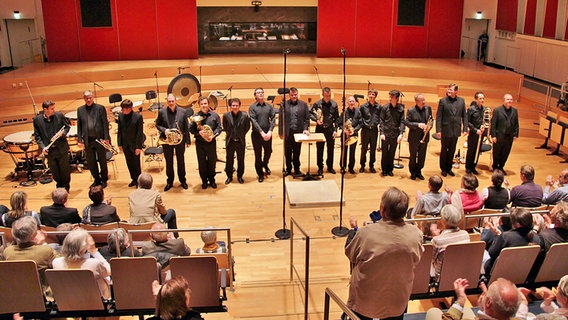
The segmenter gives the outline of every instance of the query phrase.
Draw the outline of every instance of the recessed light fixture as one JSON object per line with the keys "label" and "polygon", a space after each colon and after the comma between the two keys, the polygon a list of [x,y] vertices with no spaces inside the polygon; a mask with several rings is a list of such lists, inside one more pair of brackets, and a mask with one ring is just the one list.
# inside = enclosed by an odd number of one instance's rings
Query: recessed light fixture
{"label": "recessed light fixture", "polygon": [[14,12],[13,10],[13,15],[15,19],[19,19],[21,18],[21,14],[20,11],[16,10]]}

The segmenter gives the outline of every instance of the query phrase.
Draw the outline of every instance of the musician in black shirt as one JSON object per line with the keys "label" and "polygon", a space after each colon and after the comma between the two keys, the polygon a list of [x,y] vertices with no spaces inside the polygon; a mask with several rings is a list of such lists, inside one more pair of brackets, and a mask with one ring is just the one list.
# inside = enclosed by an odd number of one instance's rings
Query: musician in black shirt
{"label": "musician in black shirt", "polygon": [[466,173],[478,174],[476,167],[478,161],[484,135],[486,134],[489,119],[486,119],[487,123],[484,121],[486,109],[483,105],[484,101],[484,96],[483,92],[476,92],[474,96],[475,100],[471,102],[470,106],[467,111],[468,125],[469,130],[467,143],[468,145],[466,157]]}
{"label": "musician in black shirt", "polygon": [[272,134],[275,124],[275,114],[276,112],[273,106],[264,101],[264,91],[261,87],[254,90],[256,102],[249,107],[249,114],[252,126],[251,138],[255,155],[255,167],[259,182],[262,183],[264,180],[264,175],[270,175],[271,171],[268,166],[272,151]]}
{"label": "musician in black shirt", "polygon": [[371,173],[376,173],[374,166],[376,159],[378,132],[379,118],[381,106],[376,100],[379,92],[375,89],[370,89],[368,92],[368,97],[369,101],[361,105],[360,109],[362,117],[361,136],[361,145],[362,143],[360,161],[361,167],[359,171],[361,173],[365,172],[366,156],[368,149],[370,154],[369,165]]}
{"label": "musician in black shirt", "polygon": [[331,89],[325,86],[322,90],[322,94],[323,98],[314,104],[311,109],[311,119],[316,122],[316,133],[324,133],[326,142],[316,142],[317,153],[318,176],[323,174],[323,157],[324,145],[327,149],[327,156],[326,160],[327,170],[330,173],[335,174],[336,172],[333,168],[335,138],[337,133],[336,123],[339,116],[337,103],[331,99]]}
{"label": "musician in black shirt", "polygon": [[408,139],[410,156],[409,159],[409,169],[412,180],[418,179],[423,180],[425,179],[421,171],[424,167],[427,148],[428,143],[430,138],[429,133],[433,123],[432,114],[432,110],[430,106],[426,105],[424,94],[417,94],[414,98],[415,102],[415,106],[409,109],[407,115],[405,124],[409,129]]}

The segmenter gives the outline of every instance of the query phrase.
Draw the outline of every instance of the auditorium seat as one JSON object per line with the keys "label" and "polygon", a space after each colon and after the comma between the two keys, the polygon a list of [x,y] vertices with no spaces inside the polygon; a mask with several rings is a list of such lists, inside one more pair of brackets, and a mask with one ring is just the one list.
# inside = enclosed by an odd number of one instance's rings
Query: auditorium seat
{"label": "auditorium seat", "polygon": [[454,280],[458,278],[464,278],[468,280],[470,285],[470,289],[477,288],[481,272],[482,260],[486,243],[482,241],[477,242],[455,244],[451,244],[446,247],[438,284],[437,289],[438,292],[453,292],[454,289],[453,284]]}
{"label": "auditorium seat", "polygon": [[414,278],[413,287],[411,293],[411,300],[418,298],[421,296],[429,294],[430,290],[431,268],[432,264],[433,250],[433,244],[424,244],[424,251],[422,254],[419,264],[415,267],[414,274]]}
{"label": "auditorium seat", "polygon": [[149,222],[136,224],[125,222],[119,222],[119,227],[125,229],[128,233],[131,243],[134,244],[134,242],[140,242],[150,240],[150,232],[136,232],[132,233],[128,231],[135,230],[150,230],[152,226],[156,222]]}
{"label": "auditorium seat", "polygon": [[0,275],[2,275],[2,279],[0,282],[0,314],[39,312],[45,312],[46,310],[42,288],[39,277],[36,262],[29,260],[24,261],[0,261]]}
{"label": "auditorium seat", "polygon": [[558,282],[562,276],[568,274],[568,259],[565,257],[568,257],[568,243],[558,243],[552,245],[546,255],[538,273],[535,279],[535,283],[552,282]]}
{"label": "auditorium seat", "polygon": [[80,227],[88,231],[93,238],[96,244],[107,244],[107,238],[109,233],[113,232],[113,230],[119,227],[118,222],[114,222],[101,225],[96,225],[80,223]]}
{"label": "auditorium seat", "polygon": [[140,314],[153,314],[155,305],[155,301],[152,290],[152,283],[154,280],[159,281],[157,260],[153,257],[128,257],[126,258],[111,258],[110,263],[112,272],[113,290],[113,294],[116,309],[120,311],[125,310],[134,310],[140,312]]}
{"label": "auditorium seat", "polygon": [[503,249],[500,253],[493,267],[489,281],[489,285],[497,279],[500,278],[505,278],[511,281],[517,285],[523,285],[527,279],[527,277],[534,263],[536,258],[540,251],[540,246],[536,245],[530,245],[532,246],[509,247]]}
{"label": "auditorium seat", "polygon": [[89,312],[90,315],[95,316],[97,312],[102,313],[106,312],[106,307],[104,303],[93,271],[81,269],[67,269],[55,270],[51,269],[46,271],[46,278],[52,290],[57,308],[60,312],[71,311],[80,311]]}

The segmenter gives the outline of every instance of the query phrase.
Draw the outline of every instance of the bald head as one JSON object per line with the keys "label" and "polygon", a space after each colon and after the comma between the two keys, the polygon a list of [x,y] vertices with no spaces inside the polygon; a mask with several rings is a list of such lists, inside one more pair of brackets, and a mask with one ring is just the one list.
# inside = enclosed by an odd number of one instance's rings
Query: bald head
{"label": "bald head", "polygon": [[515,316],[520,303],[518,288],[509,280],[503,278],[499,278],[490,285],[487,291],[484,310],[489,315],[498,319],[508,319]]}
{"label": "bald head", "polygon": [[[167,232],[152,232],[151,235],[152,239],[156,242],[166,242],[167,240]],[[156,231],[165,230],[166,228],[164,224],[160,223],[156,223],[152,225],[151,229],[152,231]]]}

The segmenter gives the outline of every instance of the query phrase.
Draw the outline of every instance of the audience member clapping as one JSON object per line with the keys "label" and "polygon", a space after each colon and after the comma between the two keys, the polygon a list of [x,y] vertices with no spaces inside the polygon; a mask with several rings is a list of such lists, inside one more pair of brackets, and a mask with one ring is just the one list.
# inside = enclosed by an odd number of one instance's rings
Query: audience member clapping
{"label": "audience member clapping", "polygon": [[[543,193],[542,204],[555,204],[561,201],[568,201],[568,169],[563,169],[560,174],[558,180],[553,180],[551,175],[547,176],[545,183],[545,187]],[[555,189],[551,192],[551,188]]]}
{"label": "audience member clapping", "polygon": [[445,189],[451,194],[450,202],[459,209],[461,213],[470,213],[477,210],[481,209],[483,206],[483,199],[477,191],[479,184],[478,180],[476,176],[472,174],[467,174],[462,177],[461,184],[461,189],[458,190],[452,193],[449,188]]}
{"label": "audience member clapping", "polygon": [[561,243],[568,242],[568,202],[560,201],[556,206],[552,208],[549,215],[550,223],[549,227],[542,230],[539,233],[540,244],[543,250],[548,251],[553,244],[557,243]]}
{"label": "audience member clapping", "polygon": [[167,281],[162,285],[160,286],[157,281],[154,281],[153,286],[153,290],[156,297],[156,305],[155,316],[149,318],[146,320],[176,320],[180,319],[187,320],[203,320],[199,312],[191,310],[191,291],[188,282],[184,277],[177,276]]}
{"label": "audience member clapping", "polygon": [[104,201],[104,189],[99,185],[90,188],[89,193],[89,197],[93,203],[86,206],[83,211],[83,215],[82,222],[88,224],[100,225],[115,222],[119,222],[120,220],[115,207],[111,205],[111,198],[107,199],[107,201]]}
{"label": "audience member clapping", "polygon": [[170,258],[176,256],[189,256],[191,251],[182,238],[175,238],[171,232],[159,231],[167,229],[162,223],[155,223],[151,228],[154,232],[151,233],[151,240],[142,242],[142,255],[147,256],[154,256],[163,268],[168,264]]}
{"label": "audience member clapping", "polygon": [[441,177],[437,175],[432,175],[428,180],[428,185],[429,191],[423,195],[421,191],[417,191],[416,196],[416,203],[412,211],[411,217],[413,218],[417,215],[439,215],[441,210],[445,205],[449,203],[449,197],[447,193],[439,191],[443,185],[443,181]]}
{"label": "audience member clapping", "polygon": [[508,188],[508,183],[505,179],[503,171],[496,169],[493,173],[491,178],[492,186],[487,187],[482,190],[482,197],[484,200],[484,208],[491,209],[504,209],[510,201],[510,192]]}

